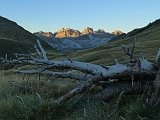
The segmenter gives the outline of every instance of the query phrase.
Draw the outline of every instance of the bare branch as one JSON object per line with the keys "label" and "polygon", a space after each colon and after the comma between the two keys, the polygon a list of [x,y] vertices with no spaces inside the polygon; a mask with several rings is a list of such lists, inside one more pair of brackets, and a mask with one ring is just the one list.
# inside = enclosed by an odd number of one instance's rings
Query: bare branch
{"label": "bare branch", "polygon": [[43,57],[44,60],[47,61],[48,61],[48,59],[46,55],[46,53],[41,44],[39,40],[37,40],[38,45],[41,51],[41,53]]}
{"label": "bare branch", "polygon": [[68,60],[72,63],[72,61],[65,53],[64,55],[67,59]]}
{"label": "bare branch", "polygon": [[101,64],[99,65],[106,69],[107,69],[109,68],[105,65]]}
{"label": "bare branch", "polygon": [[144,89],[144,84],[139,83],[135,83],[133,87],[132,84],[133,83],[129,83],[123,82],[125,83],[119,82],[115,83],[111,85],[107,85],[109,86],[101,92],[96,95],[97,98],[100,98],[104,100],[104,101],[108,101],[115,96],[118,95],[123,91],[125,95],[126,94],[138,94],[143,93]]}
{"label": "bare branch", "polygon": [[[130,47],[125,45],[121,45],[122,49],[125,53],[126,55],[130,57],[131,60],[135,59],[134,56],[135,45],[135,41],[133,41],[131,49]],[[135,39],[136,39],[136,38],[135,37]]]}
{"label": "bare branch", "polygon": [[156,62],[160,68],[160,48],[159,48],[156,58]]}
{"label": "bare branch", "polygon": [[143,61],[145,58],[144,51],[139,53],[141,54],[140,55]]}
{"label": "bare branch", "polygon": [[37,47],[36,44],[34,47],[38,55],[42,58],[43,58],[42,54],[41,53]]}
{"label": "bare branch", "polygon": [[77,80],[81,80],[85,81],[92,77],[93,77],[93,75],[89,75],[88,73],[88,75],[72,72],[58,72],[46,71],[48,70],[43,71],[44,68],[37,70],[17,70],[13,71],[16,73],[29,74],[36,74],[47,75],[56,77],[61,78],[68,78]]}
{"label": "bare branch", "polygon": [[77,94],[81,92],[89,89],[93,84],[93,82],[97,81],[101,78],[100,75],[97,75],[92,78],[88,80],[83,83],[82,83],[66,94],[56,100],[50,102],[60,104],[66,101],[71,98]]}
{"label": "bare branch", "polygon": [[135,45],[135,43],[137,39],[135,36],[135,39],[132,44],[131,53],[134,58]]}
{"label": "bare branch", "polygon": [[115,63],[118,64],[119,64],[119,63],[118,59],[115,59]]}
{"label": "bare branch", "polygon": [[25,57],[29,58],[31,56],[28,54],[24,54],[14,53],[14,54],[18,60],[19,57]]}
{"label": "bare branch", "polygon": [[7,62],[8,58],[8,55],[6,54],[5,59]]}
{"label": "bare branch", "polygon": [[4,58],[0,57],[1,60],[4,60]]}

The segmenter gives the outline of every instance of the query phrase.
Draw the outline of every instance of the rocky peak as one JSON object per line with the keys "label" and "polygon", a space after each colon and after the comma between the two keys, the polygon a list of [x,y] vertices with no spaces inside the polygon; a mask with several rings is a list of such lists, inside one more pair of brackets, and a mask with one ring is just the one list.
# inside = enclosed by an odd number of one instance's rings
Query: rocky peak
{"label": "rocky peak", "polygon": [[82,34],[77,30],[76,30],[68,28],[62,28],[62,29],[56,32],[55,35],[56,38],[60,38],[71,37],[78,37]]}
{"label": "rocky peak", "polygon": [[84,35],[92,33],[94,33],[93,29],[88,27],[85,29],[84,30],[82,33]]}
{"label": "rocky peak", "polygon": [[86,39],[84,40],[89,39],[87,40],[95,38],[96,39],[100,39],[111,38],[118,35],[120,35],[123,33],[119,30],[117,30],[111,33],[104,32],[106,31],[102,29],[100,29],[96,31],[95,31],[91,28],[87,27],[87,28],[82,31],[84,32],[78,32],[80,31],[69,28],[63,28],[54,33],[54,34],[50,32],[41,32],[43,31],[35,33],[33,33],[37,36],[41,36],[40,37],[42,36],[50,38],[52,37],[53,39],[53,37],[56,38],[71,38],[79,40],[80,38],[80,40],[84,39]]}
{"label": "rocky peak", "polygon": [[119,30],[116,30],[111,33],[115,35],[119,35],[123,34],[123,32]]}
{"label": "rocky peak", "polygon": [[96,33],[101,34],[105,34],[106,33],[105,30],[101,29],[100,29],[96,31]]}

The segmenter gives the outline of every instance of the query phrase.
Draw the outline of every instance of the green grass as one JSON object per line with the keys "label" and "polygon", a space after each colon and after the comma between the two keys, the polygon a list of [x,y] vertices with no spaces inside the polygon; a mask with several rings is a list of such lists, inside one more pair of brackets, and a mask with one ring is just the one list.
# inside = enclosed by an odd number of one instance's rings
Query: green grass
{"label": "green grass", "polygon": [[14,40],[6,39],[1,39],[0,37],[0,56],[5,57],[6,53],[9,57],[13,57],[13,53],[18,53],[16,52],[21,53],[26,53],[28,49],[30,50],[34,50],[32,49],[31,48],[32,44],[26,42],[22,42]]}
{"label": "green grass", "polygon": [[14,74],[10,71],[1,71],[0,76],[1,74],[0,83],[0,119],[5,120],[22,120],[22,119],[26,120],[35,119],[35,120],[40,119],[59,119],[66,111],[70,111],[71,108],[69,108],[64,103],[62,106],[60,105],[49,104],[49,101],[52,99],[50,98],[55,99],[64,94],[65,94],[65,92],[70,90],[74,87],[76,83],[70,80],[56,79],[51,78],[53,77],[32,75],[33,76],[25,75],[27,76]]}
{"label": "green grass", "polygon": [[[14,74],[9,70],[7,71],[1,71],[0,74],[1,78],[0,79],[0,120],[38,120],[36,119],[43,120],[54,120],[52,119],[59,120],[124,120],[122,119],[129,120],[141,120],[141,118],[145,118],[145,120],[157,120],[158,116],[160,116],[160,104],[157,104],[155,107],[151,106],[146,102],[147,96],[144,97],[140,96],[128,96],[120,105],[119,110],[114,107],[118,98],[116,97],[110,102],[104,102],[94,97],[95,93],[98,93],[102,88],[97,86],[93,87],[88,91],[84,94],[80,94],[74,97],[67,102],[63,104],[59,105],[55,104],[50,104],[50,100],[58,98],[62,95],[69,91],[76,86],[78,82],[68,79],[56,79],[52,77],[47,76]],[[30,68],[29,66],[24,69]]]}
{"label": "green grass", "polygon": [[[116,118],[114,119],[118,120],[118,113],[115,117],[115,114],[111,115],[111,111],[115,109],[110,104],[112,103],[106,103],[102,101],[93,97],[94,93],[100,91],[98,90],[102,88],[93,88],[89,91],[84,94],[82,94],[78,95],[67,102],[61,105],[53,104],[48,103],[52,99],[50,98],[54,99],[58,98],[62,95],[71,90],[77,83],[77,82],[67,79],[69,80],[59,79],[55,79],[51,77],[45,76],[41,76],[39,79],[39,76],[33,75],[32,76],[26,75],[20,75],[14,74],[10,71],[1,71],[0,76],[1,74],[0,83],[0,119],[3,120],[38,120],[36,119],[43,120],[50,120],[54,119],[59,120],[94,120],[101,119],[99,120],[108,119],[106,118],[111,119]],[[10,84],[14,82],[14,85]]]}

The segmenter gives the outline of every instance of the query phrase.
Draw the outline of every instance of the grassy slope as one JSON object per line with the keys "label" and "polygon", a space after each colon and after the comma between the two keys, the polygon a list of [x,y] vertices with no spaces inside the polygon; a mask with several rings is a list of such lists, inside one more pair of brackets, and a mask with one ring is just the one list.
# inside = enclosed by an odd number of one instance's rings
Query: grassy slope
{"label": "grassy slope", "polygon": [[[101,46],[97,48],[86,50],[78,51],[74,53],[70,54],[70,57],[78,60],[83,61],[99,64],[113,64],[114,59],[116,58],[120,61],[124,62],[124,61],[128,60],[121,49],[120,45],[121,46],[123,44],[131,44],[135,37],[136,36],[131,36],[133,37],[129,37],[122,39],[114,41],[110,41],[107,45]],[[145,51],[145,56],[150,60],[154,61],[155,57],[159,47],[160,47],[160,26],[156,26],[158,27],[152,27],[144,31],[143,32],[136,35],[137,37],[136,44],[136,48],[135,52],[138,56],[141,51]]]}
{"label": "grassy slope", "polygon": [[[153,107],[142,104],[142,100],[137,99],[137,97],[133,96],[133,99],[129,99],[130,102],[124,106],[122,106],[122,110],[114,112],[114,101],[109,103],[102,102],[96,99],[92,95],[98,91],[102,88],[93,88],[87,92],[83,95],[79,95],[75,97],[66,103],[60,106],[48,104],[48,100],[51,98],[56,98],[60,96],[68,91],[78,83],[70,80],[54,79],[51,77],[41,76],[40,81],[38,76],[29,76],[17,75],[10,72],[2,71],[0,74],[0,118],[3,120],[8,119],[14,120],[21,119],[25,120],[32,119],[32,120],[36,119],[45,120],[43,119],[52,120],[52,119],[69,120],[122,120],[124,117],[126,120],[130,120],[141,119],[147,117],[146,120],[156,120],[159,116],[160,111],[159,106]],[[113,64],[113,60],[116,58],[121,61],[124,62],[129,59],[125,56],[120,47],[121,44],[129,44],[133,42],[134,36],[129,37],[115,41],[111,41],[106,45],[96,48],[87,50],[78,51],[69,55],[72,59],[99,64]],[[160,26],[156,26],[158,27],[150,28],[142,32],[137,35],[136,48],[136,54],[138,55],[140,51],[145,51],[146,57],[153,61],[154,61],[155,57],[157,51],[160,46]],[[50,53],[50,58],[54,58],[59,59],[63,57],[62,55],[57,55]],[[18,86],[13,86],[9,85],[11,80],[15,81]],[[42,98],[42,100],[35,94],[39,93]],[[19,96],[18,98],[15,96]]]}
{"label": "grassy slope", "polygon": [[3,56],[6,54],[9,54],[10,55],[14,53],[15,52],[24,52],[28,46],[28,48],[31,48],[31,44],[33,46],[34,42],[35,44],[36,39],[37,38],[32,35],[32,34],[25,30],[21,27],[19,26],[14,22],[2,17],[0,17],[0,55]]}
{"label": "grassy slope", "polygon": [[26,51],[32,49],[30,47],[33,45],[31,43],[27,43],[14,40],[8,39],[0,39],[0,56],[5,57],[5,53],[6,54],[11,57],[13,54],[14,53],[18,52],[21,53],[25,53]]}

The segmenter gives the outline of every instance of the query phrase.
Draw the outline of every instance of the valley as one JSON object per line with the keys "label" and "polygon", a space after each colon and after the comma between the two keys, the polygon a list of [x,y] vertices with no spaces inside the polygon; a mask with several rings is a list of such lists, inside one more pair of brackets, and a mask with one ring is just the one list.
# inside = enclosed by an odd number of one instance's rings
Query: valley
{"label": "valley", "polygon": [[[24,53],[28,54],[28,50],[30,50],[31,60],[35,57],[35,60],[41,60],[38,64],[34,64],[34,62],[30,61],[30,57],[20,57],[20,61],[33,62],[32,64],[27,64],[23,65],[23,63],[17,64],[13,68],[14,63],[6,67],[2,66],[6,64],[1,64],[0,79],[0,118],[16,120],[20,119],[28,120],[35,119],[75,120],[98,120],[120,120],[123,118],[127,120],[132,120],[137,118],[137,114],[148,118],[157,120],[160,111],[158,103],[155,107],[148,106],[145,98],[148,98],[148,94],[134,94],[125,96],[120,103],[118,109],[115,106],[119,101],[121,93],[114,97],[108,102],[102,100],[94,96],[104,89],[102,86],[95,84],[84,92],[72,92],[76,94],[73,98],[67,99],[63,104],[58,104],[51,102],[60,98],[67,93],[71,91],[76,87],[86,82],[87,81],[81,81],[68,78],[51,75],[44,75],[39,72],[35,74],[20,74],[15,72],[14,70],[31,71],[41,70],[45,68],[47,64],[40,64],[49,62],[47,69],[49,65],[57,65],[56,68],[49,68],[50,72],[61,73],[61,72],[68,73],[68,70],[72,73],[78,72],[74,70],[74,66],[65,71],[66,68],[62,65],[59,69],[58,65],[68,60],[67,65],[72,65],[75,61],[84,62],[88,65],[93,64],[103,68],[107,71],[109,71],[111,66],[115,66],[116,58],[120,64],[127,64],[132,61],[130,57],[125,54],[122,48],[122,45],[131,46],[134,42],[135,44],[134,58],[141,58],[140,53],[144,52],[144,59],[147,59],[150,63],[155,63],[156,56],[160,46],[160,20],[151,23],[142,28],[139,28],[125,34],[117,31],[114,33],[107,33],[102,30],[98,30],[100,33],[95,32],[89,28],[84,30],[82,33],[75,30],[67,29],[67,35],[64,34],[66,29],[59,30],[59,33],[51,33],[39,32],[33,34],[23,29],[12,22],[8,25],[8,20],[1,18],[3,21],[7,21],[7,28],[9,29],[5,29],[6,23],[0,22],[0,55],[4,58],[6,53],[8,55],[8,59],[13,56],[13,53]],[[44,53],[40,46],[36,44],[38,38],[47,55],[47,62],[40,58],[45,58]],[[145,80],[144,84],[142,75],[138,80],[143,84],[147,85]],[[76,76],[82,78],[81,74],[86,71],[81,70]],[[112,84],[109,83],[107,88],[112,89]],[[83,64],[77,68],[80,69],[84,67]],[[33,45],[37,45],[36,49],[34,49]],[[53,64],[55,60],[58,64]],[[40,53],[36,51],[34,51],[39,49]],[[6,31],[12,32],[7,34]],[[90,76],[90,73],[85,74]],[[113,72],[117,70],[117,67]],[[42,69],[38,68],[42,67]]]}

